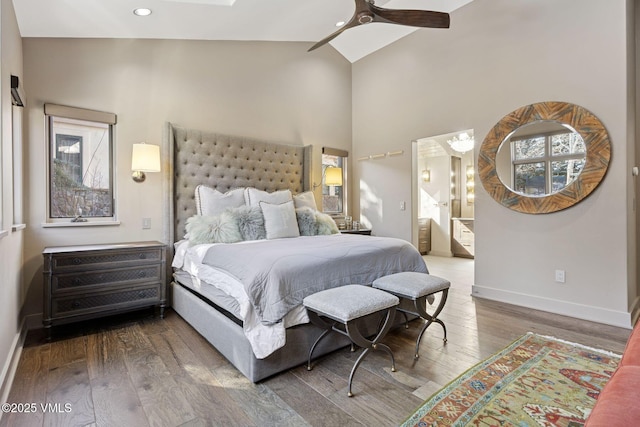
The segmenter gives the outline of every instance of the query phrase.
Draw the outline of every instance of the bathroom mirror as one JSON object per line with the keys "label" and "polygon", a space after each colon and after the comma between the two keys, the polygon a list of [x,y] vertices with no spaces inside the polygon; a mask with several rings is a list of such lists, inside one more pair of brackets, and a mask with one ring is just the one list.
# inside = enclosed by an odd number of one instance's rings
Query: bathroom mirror
{"label": "bathroom mirror", "polygon": [[555,212],[572,206],[590,194],[602,180],[608,167],[611,151],[608,133],[600,121],[589,111],[577,105],[561,102],[543,102],[522,107],[501,119],[491,130],[481,145],[478,160],[478,173],[483,186],[494,199],[506,207],[520,212],[534,214]]}

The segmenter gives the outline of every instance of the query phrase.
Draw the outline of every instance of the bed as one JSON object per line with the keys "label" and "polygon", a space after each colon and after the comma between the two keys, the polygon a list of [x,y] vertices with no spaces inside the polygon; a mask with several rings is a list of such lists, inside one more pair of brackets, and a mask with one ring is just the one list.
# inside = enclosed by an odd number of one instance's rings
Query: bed
{"label": "bed", "polygon": [[[301,302],[305,296],[320,290],[351,283],[369,284],[378,277],[401,271],[429,272],[419,252],[406,242],[396,239],[357,235],[342,235],[330,227],[320,212],[314,214],[316,228],[298,237],[282,238],[280,228],[274,229],[273,211],[305,204],[311,187],[311,147],[287,145],[184,128],[167,123],[164,134],[170,154],[170,217],[168,232],[172,240],[172,278],[170,292],[173,309],[202,335],[244,375],[254,383],[305,362],[310,346],[322,331],[310,323]],[[226,196],[242,192],[247,209],[261,208],[267,237],[256,240],[245,236],[238,242],[237,236],[213,243],[193,240],[195,225],[210,202],[204,199],[205,190]],[[347,337],[333,334],[322,342],[313,355],[322,355],[349,344]],[[267,198],[288,191],[294,200],[274,204]],[[373,335],[379,319],[371,318],[363,326],[363,334]],[[312,208],[295,209],[299,226],[296,231],[302,232],[301,212],[308,213]]]}

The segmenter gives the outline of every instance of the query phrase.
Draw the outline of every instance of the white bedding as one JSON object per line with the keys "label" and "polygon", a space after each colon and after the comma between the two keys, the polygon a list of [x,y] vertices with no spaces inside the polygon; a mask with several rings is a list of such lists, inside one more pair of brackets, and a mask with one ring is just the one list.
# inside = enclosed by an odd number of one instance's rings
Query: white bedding
{"label": "white bedding", "polygon": [[[188,240],[182,240],[175,243],[175,254],[172,263],[172,267],[183,270],[190,274],[195,287],[214,286],[233,298],[238,302],[244,333],[251,345],[256,358],[263,359],[279,348],[283,347],[285,343],[285,329],[295,325],[310,322],[303,306],[299,306],[290,311],[285,317],[282,322],[271,325],[266,325],[261,323],[255,313],[243,285],[235,278],[221,271],[202,263],[203,258],[210,247],[218,244],[203,244],[191,246]],[[245,242],[238,242],[237,245]]]}

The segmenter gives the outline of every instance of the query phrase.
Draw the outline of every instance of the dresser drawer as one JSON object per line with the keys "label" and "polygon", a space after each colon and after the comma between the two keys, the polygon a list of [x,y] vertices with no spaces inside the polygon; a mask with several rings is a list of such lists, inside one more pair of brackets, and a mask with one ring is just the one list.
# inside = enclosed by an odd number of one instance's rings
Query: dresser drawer
{"label": "dresser drawer", "polygon": [[76,322],[142,308],[146,306],[157,306],[163,318],[166,302],[166,245],[155,241],[141,242],[48,247],[43,250],[43,323],[49,340],[54,325]]}
{"label": "dresser drawer", "polygon": [[462,227],[456,237],[459,242],[464,243],[473,243],[474,241],[474,235],[473,231],[465,227]]}
{"label": "dresser drawer", "polygon": [[133,250],[82,252],[69,253],[69,254],[60,253],[53,256],[51,260],[51,269],[53,273],[69,270],[77,271],[81,270],[103,268],[112,268],[129,265],[139,265],[142,263],[149,263],[160,262],[163,258],[163,254],[164,248],[140,248]]}
{"label": "dresser drawer", "polygon": [[156,264],[146,266],[107,270],[102,270],[79,273],[62,273],[52,276],[51,281],[53,294],[69,292],[77,290],[84,291],[96,287],[104,288],[104,285],[127,285],[142,282],[158,282],[162,280],[164,264]]}
{"label": "dresser drawer", "polygon": [[52,317],[78,315],[122,308],[124,307],[152,305],[160,300],[160,283],[156,284],[113,292],[97,293],[72,297],[60,297],[52,298]]}

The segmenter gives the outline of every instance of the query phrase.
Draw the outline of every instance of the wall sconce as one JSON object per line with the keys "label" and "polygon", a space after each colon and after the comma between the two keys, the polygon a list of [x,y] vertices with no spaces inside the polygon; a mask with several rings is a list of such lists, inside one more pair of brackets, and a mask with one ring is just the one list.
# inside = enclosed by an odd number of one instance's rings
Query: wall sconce
{"label": "wall sconce", "polygon": [[466,186],[467,200],[467,204],[474,204],[475,190],[474,167],[474,166],[469,164],[466,168]]}
{"label": "wall sconce", "polygon": [[139,183],[144,182],[146,176],[144,172],[160,172],[160,146],[144,143],[133,144],[132,157],[132,177],[134,181]]}
{"label": "wall sconce", "polygon": [[424,169],[422,172],[422,178],[423,182],[430,182],[431,175],[430,174],[430,170],[428,169]]}
{"label": "wall sconce", "polygon": [[324,170],[322,178],[321,184],[313,184],[313,188],[314,190],[322,185],[329,186],[343,186],[343,173],[341,167],[327,166]]}
{"label": "wall sconce", "polygon": [[342,168],[338,167],[327,167],[325,170],[324,185],[329,186],[343,186],[343,177]]}

